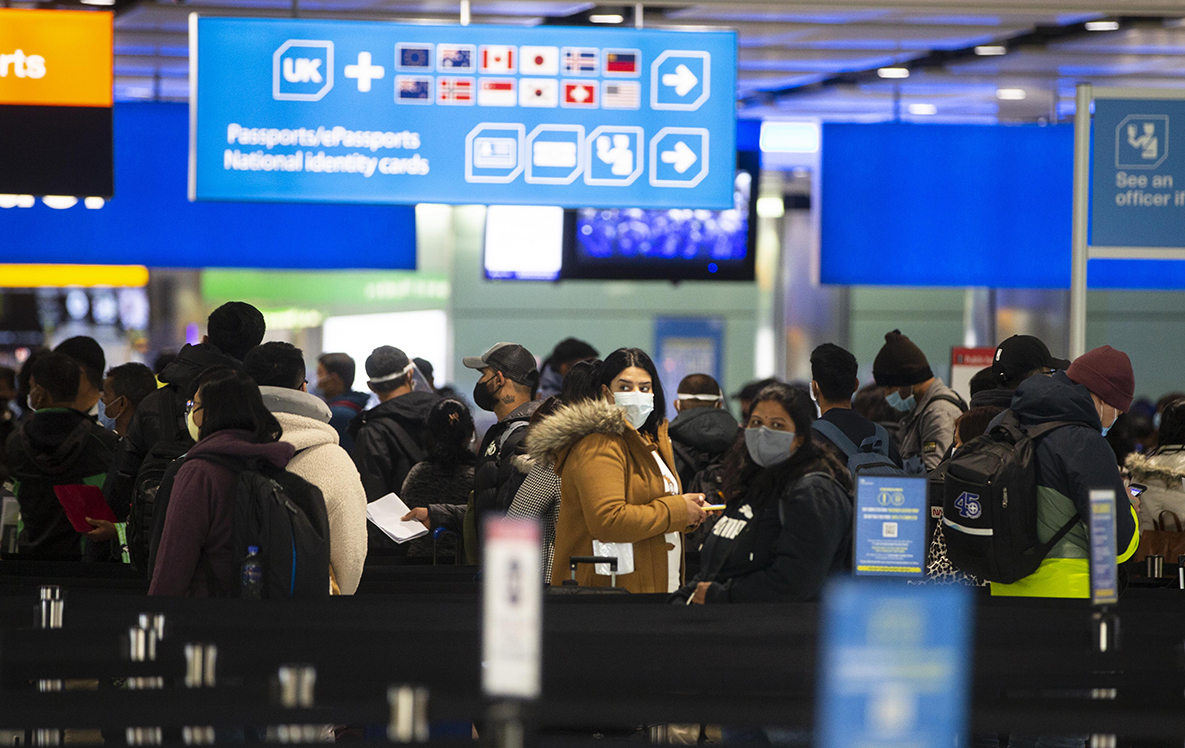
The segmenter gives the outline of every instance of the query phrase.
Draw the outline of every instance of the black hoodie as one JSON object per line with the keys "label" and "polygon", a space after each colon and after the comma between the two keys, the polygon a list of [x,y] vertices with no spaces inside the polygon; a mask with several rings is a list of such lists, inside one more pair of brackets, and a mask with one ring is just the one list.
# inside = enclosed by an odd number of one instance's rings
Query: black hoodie
{"label": "black hoodie", "polygon": [[404,395],[393,398],[357,415],[350,424],[349,431],[354,440],[352,456],[360,474],[369,503],[391,493],[401,494],[403,484],[412,467],[425,458],[425,425],[428,412],[442,398],[431,392],[413,391]]}
{"label": "black hoodie", "polygon": [[669,433],[681,482],[685,489],[690,486],[695,475],[718,459],[735,441],[739,427],[735,417],[725,409],[701,407],[682,411],[669,425]]}
{"label": "black hoodie", "polygon": [[115,434],[101,427],[84,414],[72,409],[47,408],[38,411],[9,437],[6,448],[17,500],[20,506],[23,528],[18,539],[20,553],[30,558],[78,560],[82,558],[80,534],[74,530],[54,492],[54,485],[100,485],[110,466],[118,439]]}
{"label": "black hoodie", "polygon": [[192,444],[185,421],[186,397],[194,381],[205,369],[216,366],[228,366],[235,369],[241,368],[241,363],[209,343],[184,346],[173,361],[161,373],[158,378],[167,385],[148,395],[137,407],[126,435],[120,442],[114,465],[103,487],[105,497],[115,513],[121,520],[126,519],[133,496],[135,480],[149,451],[159,442]]}

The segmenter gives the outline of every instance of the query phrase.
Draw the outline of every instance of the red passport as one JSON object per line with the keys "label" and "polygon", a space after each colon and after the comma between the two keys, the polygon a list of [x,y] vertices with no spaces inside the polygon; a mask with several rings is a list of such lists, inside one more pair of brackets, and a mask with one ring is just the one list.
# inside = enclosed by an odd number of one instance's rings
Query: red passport
{"label": "red passport", "polygon": [[54,491],[74,529],[80,533],[86,533],[96,529],[86,521],[86,517],[105,520],[114,523],[118,521],[104,498],[100,487],[88,485],[54,485]]}

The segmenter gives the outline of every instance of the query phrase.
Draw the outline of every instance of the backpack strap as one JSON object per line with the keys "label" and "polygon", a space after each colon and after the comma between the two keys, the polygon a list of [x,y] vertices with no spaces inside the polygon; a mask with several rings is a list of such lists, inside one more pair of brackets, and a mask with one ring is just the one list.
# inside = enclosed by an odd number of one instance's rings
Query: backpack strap
{"label": "backpack strap", "polygon": [[956,405],[965,414],[968,410],[968,406],[958,393],[952,392],[948,393],[941,393],[936,395],[927,402],[926,409],[936,402],[947,402]]}
{"label": "backpack strap", "polygon": [[498,436],[498,452],[501,453],[506,443],[514,432],[529,425],[529,420],[516,420],[507,424],[506,429]]}
{"label": "backpack strap", "polygon": [[388,418],[387,420],[392,429],[392,433],[396,442],[400,448],[408,457],[413,465],[424,460],[426,455],[424,449],[412,439],[410,435],[395,418]]}
{"label": "backpack strap", "polygon": [[[822,419],[816,419],[812,424],[812,428],[830,441],[844,453],[846,457],[850,458],[855,454],[860,451],[859,447],[849,438],[834,424]],[[883,427],[878,426],[882,432],[884,431]]]}
{"label": "backpack strap", "polygon": [[887,457],[889,453],[890,438],[887,430],[879,424],[874,422],[874,435],[867,438],[860,444],[860,451],[867,453],[875,453]]}

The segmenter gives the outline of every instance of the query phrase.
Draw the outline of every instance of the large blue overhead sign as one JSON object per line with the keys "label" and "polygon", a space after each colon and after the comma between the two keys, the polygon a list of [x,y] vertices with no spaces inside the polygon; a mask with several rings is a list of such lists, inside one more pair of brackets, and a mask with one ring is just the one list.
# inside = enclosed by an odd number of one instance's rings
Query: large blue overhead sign
{"label": "large blue overhead sign", "polygon": [[547,204],[571,207],[732,208],[735,153],[736,38],[734,32],[681,32],[604,29],[402,25],[394,23],[191,18],[191,60],[195,67],[190,199],[334,202]]}

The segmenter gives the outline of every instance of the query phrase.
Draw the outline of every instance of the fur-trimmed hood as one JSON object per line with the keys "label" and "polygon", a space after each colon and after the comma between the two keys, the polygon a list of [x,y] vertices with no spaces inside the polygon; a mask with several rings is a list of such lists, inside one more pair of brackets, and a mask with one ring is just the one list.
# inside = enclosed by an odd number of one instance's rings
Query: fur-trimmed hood
{"label": "fur-trimmed hood", "polygon": [[1185,478],[1185,449],[1149,455],[1134,453],[1130,454],[1125,461],[1125,466],[1130,472],[1134,481],[1143,483],[1152,478],[1158,478],[1168,483],[1178,482]]}
{"label": "fur-trimmed hood", "polygon": [[598,433],[621,436],[630,428],[622,410],[602,399],[585,401],[563,406],[551,415],[541,420],[532,427],[526,438],[527,454],[531,460],[555,465],[578,442],[591,434]]}

